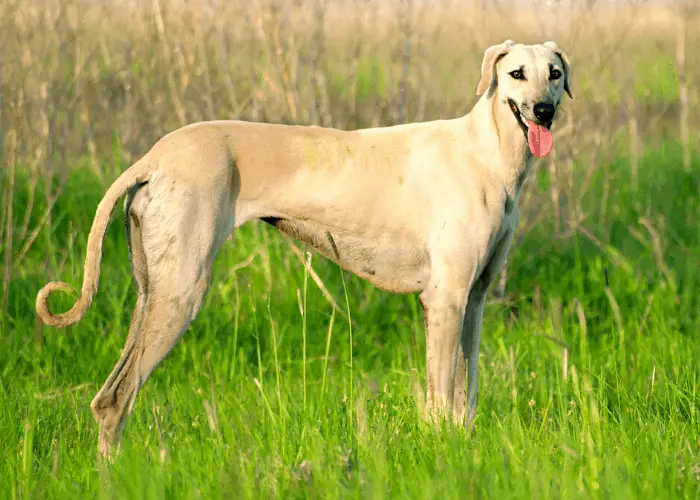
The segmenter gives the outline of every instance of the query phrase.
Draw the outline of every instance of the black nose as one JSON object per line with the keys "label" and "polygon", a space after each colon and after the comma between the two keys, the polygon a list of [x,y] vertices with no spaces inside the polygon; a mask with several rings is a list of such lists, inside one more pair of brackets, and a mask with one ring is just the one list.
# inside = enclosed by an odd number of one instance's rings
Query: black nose
{"label": "black nose", "polygon": [[541,122],[548,122],[552,121],[555,113],[555,109],[554,105],[546,103],[539,103],[535,105],[533,110],[536,118]]}

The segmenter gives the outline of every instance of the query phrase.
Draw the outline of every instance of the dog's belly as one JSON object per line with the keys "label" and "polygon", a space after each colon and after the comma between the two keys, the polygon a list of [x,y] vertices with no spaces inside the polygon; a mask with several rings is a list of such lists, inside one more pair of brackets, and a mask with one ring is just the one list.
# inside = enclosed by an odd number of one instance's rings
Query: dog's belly
{"label": "dog's belly", "polygon": [[397,293],[414,293],[423,291],[429,277],[429,258],[425,246],[408,238],[401,240],[392,239],[384,237],[372,238],[343,233],[308,222],[274,217],[265,217],[260,219],[275,227],[283,233],[311,246],[325,257],[373,284],[379,288]]}

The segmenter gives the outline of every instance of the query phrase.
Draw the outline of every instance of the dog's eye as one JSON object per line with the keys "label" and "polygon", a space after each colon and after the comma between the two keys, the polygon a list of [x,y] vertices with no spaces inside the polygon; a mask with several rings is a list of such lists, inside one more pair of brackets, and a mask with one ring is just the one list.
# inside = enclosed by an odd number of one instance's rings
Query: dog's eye
{"label": "dog's eye", "polygon": [[515,70],[513,71],[512,71],[508,74],[514,79],[519,80],[523,80],[525,79],[522,70]]}
{"label": "dog's eye", "polygon": [[557,80],[561,78],[562,76],[562,74],[560,70],[556,69],[552,69],[552,70],[550,73],[550,79],[553,80]]}

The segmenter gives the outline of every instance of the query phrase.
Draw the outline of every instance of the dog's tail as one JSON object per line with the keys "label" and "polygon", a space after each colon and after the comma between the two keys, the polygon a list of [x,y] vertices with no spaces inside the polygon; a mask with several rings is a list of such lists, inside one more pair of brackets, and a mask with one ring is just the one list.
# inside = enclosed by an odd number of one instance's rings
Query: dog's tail
{"label": "dog's tail", "polygon": [[155,169],[151,164],[147,163],[142,159],[121,174],[109,188],[97,208],[96,213],[87,243],[87,254],[84,269],[84,277],[80,297],[71,309],[65,313],[55,314],[50,311],[48,305],[48,296],[53,292],[58,290],[70,293],[76,294],[75,290],[69,284],[59,281],[50,282],[39,291],[36,300],[36,312],[46,325],[62,328],[76,323],[83,317],[90,305],[98,287],[103,241],[111,214],[118,200],[133,186],[147,181]]}

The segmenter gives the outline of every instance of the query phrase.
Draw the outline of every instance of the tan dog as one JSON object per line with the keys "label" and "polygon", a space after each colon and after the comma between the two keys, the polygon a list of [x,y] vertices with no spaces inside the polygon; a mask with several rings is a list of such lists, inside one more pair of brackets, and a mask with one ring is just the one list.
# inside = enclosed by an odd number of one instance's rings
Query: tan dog
{"label": "tan dog", "polygon": [[99,449],[109,455],[143,384],[184,333],[202,305],[217,252],[234,228],[257,218],[306,243],[331,260],[381,288],[400,293],[419,293],[426,320],[428,407],[451,413],[462,422],[467,405],[469,423],[474,418],[477,404],[478,357],[483,308],[488,289],[506,259],[519,218],[518,195],[535,156],[544,157],[552,147],[550,127],[565,90],[571,97],[567,56],[552,42],[527,47],[508,40],[485,51],[477,94],[483,94],[471,112],[462,118],[355,131],[232,121],[203,122],[181,128],[160,139],[144,157],[118,177],[99,205],[89,237],[81,297],[70,311],[55,315],[48,310],[47,297],[53,290],[73,290],[66,282],[51,282],[38,293],[36,311],[47,325],[63,327],[81,320],[97,291],[104,234],[113,208],[124,193],[130,254],[139,294],[122,356],[90,406],[100,426]]}

